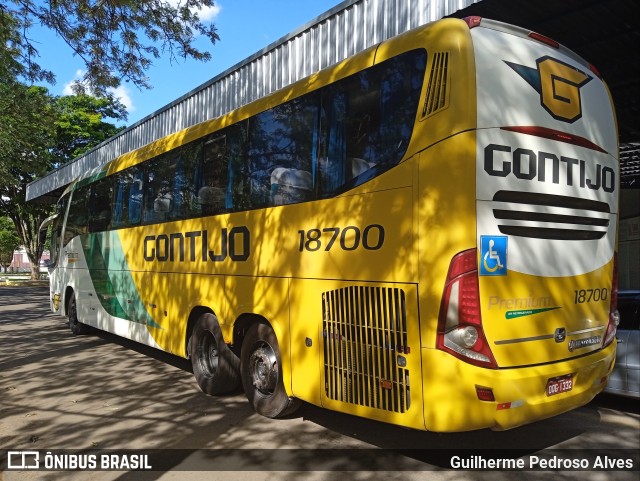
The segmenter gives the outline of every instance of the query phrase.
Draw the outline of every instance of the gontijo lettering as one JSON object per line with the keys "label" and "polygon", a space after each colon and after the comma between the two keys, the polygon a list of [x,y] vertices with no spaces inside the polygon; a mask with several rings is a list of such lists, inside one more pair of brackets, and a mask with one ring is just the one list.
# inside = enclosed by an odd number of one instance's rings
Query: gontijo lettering
{"label": "gontijo lettering", "polygon": [[245,261],[249,258],[251,250],[250,245],[250,230],[245,226],[237,226],[230,229],[223,228],[217,233],[209,232],[208,230],[194,231],[155,235],[149,235],[144,238],[143,251],[145,261],[176,262],[195,262],[199,260],[203,262],[222,262],[228,257],[233,261]]}
{"label": "gontijo lettering", "polygon": [[615,192],[616,178],[615,171],[610,167],[602,165],[596,162],[588,162],[584,160],[563,156],[558,154],[541,151],[536,152],[530,149],[520,147],[514,148],[508,145],[490,144],[484,148],[484,169],[489,175],[497,177],[506,177],[511,174],[521,180],[536,180],[540,182],[549,182],[571,186],[577,186],[611,193]]}

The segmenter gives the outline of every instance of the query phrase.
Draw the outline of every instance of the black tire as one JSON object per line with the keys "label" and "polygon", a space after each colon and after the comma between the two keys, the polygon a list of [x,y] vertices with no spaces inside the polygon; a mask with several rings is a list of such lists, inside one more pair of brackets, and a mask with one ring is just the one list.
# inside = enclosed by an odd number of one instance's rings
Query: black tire
{"label": "black tire", "polygon": [[191,334],[189,349],[194,374],[200,388],[206,394],[215,395],[232,391],[238,389],[240,384],[240,360],[224,342],[216,315],[207,312],[198,318]]}
{"label": "black tire", "polygon": [[287,416],[299,408],[300,401],[287,395],[283,385],[281,359],[277,339],[273,330],[268,324],[259,323],[251,326],[244,339],[241,351],[241,374],[243,386],[247,397],[256,412],[268,418],[277,418]]}
{"label": "black tire", "polygon": [[79,321],[77,315],[77,307],[74,293],[72,293],[69,302],[67,314],[68,318],[69,327],[73,335],[80,335],[85,334],[89,331],[89,327],[85,324]]}

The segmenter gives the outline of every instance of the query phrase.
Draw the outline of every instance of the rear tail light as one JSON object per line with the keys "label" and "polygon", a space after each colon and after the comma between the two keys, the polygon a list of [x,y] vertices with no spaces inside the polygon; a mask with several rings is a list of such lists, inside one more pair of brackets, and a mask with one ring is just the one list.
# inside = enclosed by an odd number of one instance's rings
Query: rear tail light
{"label": "rear tail light", "polygon": [[444,289],[439,315],[437,335],[437,348],[471,364],[496,369],[497,365],[485,337],[482,326],[480,307],[476,248],[458,253],[451,261]]}
{"label": "rear tail light", "polygon": [[614,256],[613,277],[611,295],[609,320],[603,344],[603,348],[607,346],[612,342],[616,335],[617,329],[620,319],[619,313],[617,309],[618,299],[618,256],[616,252]]}

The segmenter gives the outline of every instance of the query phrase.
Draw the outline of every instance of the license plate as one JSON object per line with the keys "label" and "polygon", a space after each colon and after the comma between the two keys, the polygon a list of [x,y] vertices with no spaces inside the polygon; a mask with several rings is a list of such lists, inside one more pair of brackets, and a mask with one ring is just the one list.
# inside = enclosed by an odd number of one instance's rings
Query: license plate
{"label": "license plate", "polygon": [[546,392],[547,396],[551,396],[566,392],[571,391],[573,387],[573,375],[567,375],[562,377],[550,378],[548,381],[546,387]]}

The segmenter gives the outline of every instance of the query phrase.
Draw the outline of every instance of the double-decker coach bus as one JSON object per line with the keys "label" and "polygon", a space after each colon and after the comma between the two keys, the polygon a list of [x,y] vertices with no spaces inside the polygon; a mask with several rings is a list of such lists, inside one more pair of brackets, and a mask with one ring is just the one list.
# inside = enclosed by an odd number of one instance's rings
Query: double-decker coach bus
{"label": "double-decker coach bus", "polygon": [[222,116],[175,133],[115,159],[74,182],[59,200],[56,214],[43,225],[52,224],[51,307],[68,318],[73,334],[92,326],[192,360],[196,380],[204,393],[215,394],[243,388],[256,411],[269,418],[288,415],[303,401],[329,409],[412,428],[439,431],[512,428],[584,405],[604,388],[614,363],[616,322],[616,245],[619,181],[617,129],[610,93],[593,66],[548,37],[498,22],[473,17],[438,21],[392,38],[275,93]]}

